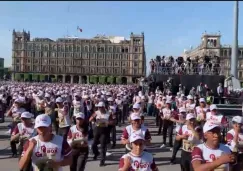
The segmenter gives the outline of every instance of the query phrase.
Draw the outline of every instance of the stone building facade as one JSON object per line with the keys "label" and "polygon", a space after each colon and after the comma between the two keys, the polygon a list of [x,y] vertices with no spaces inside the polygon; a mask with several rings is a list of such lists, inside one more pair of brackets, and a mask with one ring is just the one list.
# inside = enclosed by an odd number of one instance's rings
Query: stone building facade
{"label": "stone building facade", "polygon": [[[202,57],[206,55],[212,57],[216,56],[220,57],[220,64],[222,72],[225,76],[229,76],[230,75],[231,55],[231,48],[233,48],[229,45],[222,45],[221,42],[221,36],[218,32],[218,34],[210,34],[204,33],[201,38],[201,42],[199,46],[193,49],[184,51],[183,56],[185,60],[188,57],[192,57],[190,58],[195,59],[197,57]],[[238,53],[238,78],[241,82],[243,86],[243,46],[239,46]]]}
{"label": "stone building facade", "polygon": [[23,31],[21,32],[17,32],[13,29],[12,38],[12,65],[13,69],[12,78],[14,80],[28,80],[41,81],[54,80],[59,82],[78,83],[89,83],[92,77],[103,77],[103,82],[108,80],[106,77],[112,77],[112,79],[116,80],[120,79],[122,83],[131,83],[146,74],[146,59],[144,43],[144,32],[139,35],[131,33],[129,41],[122,37],[106,36],[98,35],[90,39],[76,38],[78,37],[59,38],[55,41],[48,38],[35,38],[31,41],[30,32]]}

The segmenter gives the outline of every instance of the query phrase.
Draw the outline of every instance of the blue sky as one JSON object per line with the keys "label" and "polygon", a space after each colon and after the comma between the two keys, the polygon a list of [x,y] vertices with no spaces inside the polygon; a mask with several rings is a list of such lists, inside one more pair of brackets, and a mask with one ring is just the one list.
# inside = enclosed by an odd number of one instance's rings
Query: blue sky
{"label": "blue sky", "polygon": [[[130,32],[138,33],[145,32],[145,45],[147,56],[147,61],[157,55],[172,55],[177,56],[182,54],[184,49],[189,49],[190,45],[194,47],[200,43],[200,37],[205,30],[209,33],[214,33],[221,31],[222,36],[221,40],[222,44],[232,44],[233,30],[233,2],[176,2],[92,2],[29,2],[0,2],[0,57],[5,57],[5,66],[11,66],[11,50],[12,46],[11,41],[13,29],[20,30],[29,30],[32,37],[48,37],[55,39],[66,35],[68,29],[69,35],[73,35],[77,34],[76,28],[79,26],[83,29],[83,32],[78,34],[79,37],[87,38],[91,38],[98,34],[129,37]],[[239,44],[243,44],[243,36],[241,36],[243,31],[242,22],[239,22]],[[239,20],[242,21],[242,15],[243,3],[240,2],[240,8]]]}

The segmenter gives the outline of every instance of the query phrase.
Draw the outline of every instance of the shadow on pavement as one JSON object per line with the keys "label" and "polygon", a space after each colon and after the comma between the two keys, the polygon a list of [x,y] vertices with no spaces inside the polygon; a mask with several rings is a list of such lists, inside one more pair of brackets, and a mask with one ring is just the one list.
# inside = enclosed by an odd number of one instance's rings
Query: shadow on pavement
{"label": "shadow on pavement", "polygon": [[5,140],[10,138],[10,135],[0,135],[0,140],[4,140],[3,139]]}
{"label": "shadow on pavement", "polygon": [[[11,158],[9,156],[12,154],[10,149],[9,148],[8,146],[7,148],[3,149],[0,150],[0,154],[0,160],[3,159]],[[5,156],[3,157],[1,157],[1,156]]]}

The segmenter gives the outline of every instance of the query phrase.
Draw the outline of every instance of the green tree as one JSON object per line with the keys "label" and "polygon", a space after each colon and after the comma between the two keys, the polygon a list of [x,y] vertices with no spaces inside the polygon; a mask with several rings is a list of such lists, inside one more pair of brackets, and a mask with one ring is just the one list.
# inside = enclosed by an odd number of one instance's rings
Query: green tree
{"label": "green tree", "polygon": [[99,80],[98,81],[99,78],[97,76],[93,75],[89,77],[89,82],[92,84],[97,84]]}
{"label": "green tree", "polygon": [[121,77],[116,77],[116,84],[121,84],[122,82]]}
{"label": "green tree", "polygon": [[20,81],[21,79],[21,74],[17,73],[15,73],[15,80]]}
{"label": "green tree", "polygon": [[38,75],[36,74],[32,74],[32,80],[37,81],[38,79]]}
{"label": "green tree", "polygon": [[40,77],[40,81],[44,81],[45,79],[45,75],[41,74]]}
{"label": "green tree", "polygon": [[24,81],[27,80],[29,81],[30,77],[30,74],[26,73],[24,75]]}
{"label": "green tree", "polygon": [[114,77],[113,76],[109,76],[108,78],[107,76],[107,82],[111,84],[114,84]]}
{"label": "green tree", "polygon": [[99,76],[99,83],[104,84],[107,82],[107,77],[105,76]]}

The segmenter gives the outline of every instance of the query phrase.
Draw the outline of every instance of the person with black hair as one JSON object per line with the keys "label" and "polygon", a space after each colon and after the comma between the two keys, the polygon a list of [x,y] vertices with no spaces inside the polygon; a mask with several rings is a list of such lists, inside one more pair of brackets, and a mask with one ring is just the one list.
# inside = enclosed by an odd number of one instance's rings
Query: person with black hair
{"label": "person with black hair", "polygon": [[84,114],[80,112],[75,114],[76,124],[71,127],[67,136],[68,142],[72,148],[73,153],[72,160],[73,161],[71,165],[70,166],[70,171],[84,171],[88,157],[89,152],[88,141],[88,123],[86,123]]}

